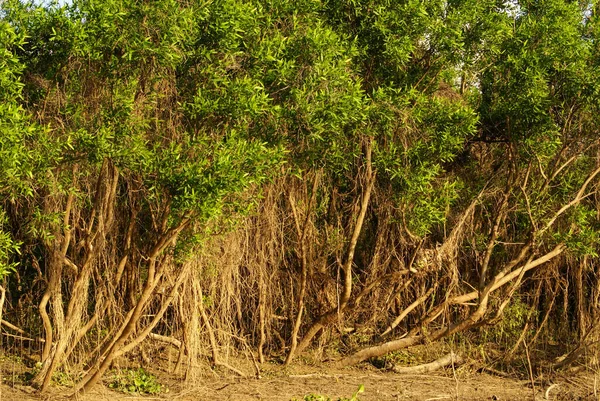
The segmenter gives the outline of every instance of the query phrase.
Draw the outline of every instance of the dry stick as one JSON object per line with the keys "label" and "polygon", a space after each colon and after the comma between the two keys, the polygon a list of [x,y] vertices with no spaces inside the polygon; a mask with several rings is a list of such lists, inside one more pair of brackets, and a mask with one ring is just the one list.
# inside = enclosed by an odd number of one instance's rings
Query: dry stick
{"label": "dry stick", "polygon": [[451,351],[450,353],[432,362],[415,366],[405,367],[394,366],[392,369],[394,372],[402,374],[420,374],[429,373],[440,369],[450,365],[460,364],[464,361],[462,357],[458,355]]}
{"label": "dry stick", "polygon": [[298,311],[292,332],[290,350],[285,361],[285,366],[289,365],[292,360],[296,350],[298,333],[300,328],[304,309],[304,300],[306,291],[308,274],[308,266],[306,244],[306,235],[310,219],[312,206],[316,199],[316,195],[320,174],[316,174],[313,181],[312,191],[310,200],[306,209],[306,215],[302,227],[300,227],[298,214],[294,204],[293,199],[290,194],[290,202],[300,244],[301,274],[301,280],[300,291],[298,297]]}
{"label": "dry stick", "polygon": [[174,346],[179,349],[182,345],[181,341],[173,337],[165,336],[154,333],[148,333],[148,338],[158,341],[168,343]]}
{"label": "dry stick", "polygon": [[535,401],[536,397],[534,396],[536,395],[535,384],[530,356],[529,351],[526,340],[524,343],[524,348],[526,352],[526,356],[528,365],[528,370],[531,386],[532,384],[532,400]]}
{"label": "dry stick", "polygon": [[344,290],[338,306],[322,315],[316,320],[308,330],[300,342],[296,351],[298,353],[302,352],[310,343],[314,336],[323,328],[329,324],[345,310],[350,300],[352,289],[352,266],[354,258],[354,254],[359,236],[361,232],[371,195],[374,186],[376,173],[372,170],[371,155],[371,145],[369,141],[366,147],[366,187],[363,194],[360,210],[350,241],[345,262],[343,266],[344,274]]}

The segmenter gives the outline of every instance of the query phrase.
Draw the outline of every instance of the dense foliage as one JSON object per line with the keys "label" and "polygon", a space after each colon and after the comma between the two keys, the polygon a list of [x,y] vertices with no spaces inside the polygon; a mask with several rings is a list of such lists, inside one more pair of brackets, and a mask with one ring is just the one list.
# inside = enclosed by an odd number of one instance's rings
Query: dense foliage
{"label": "dense foliage", "polygon": [[511,327],[510,355],[518,351],[520,344],[559,338],[578,350],[600,337],[600,277],[598,270],[600,151],[600,83],[597,6],[587,1],[389,0],[81,0],[44,6],[9,0],[0,9],[0,278],[6,291],[5,317],[35,337],[43,365],[33,382],[45,390],[56,372],[75,366],[76,390],[90,389],[114,361],[153,339],[180,347],[179,366],[190,372],[208,347],[212,363],[243,374],[220,354],[223,347],[257,353],[260,361],[280,353],[289,364],[315,340],[344,364],[355,363],[413,345],[488,326]]}

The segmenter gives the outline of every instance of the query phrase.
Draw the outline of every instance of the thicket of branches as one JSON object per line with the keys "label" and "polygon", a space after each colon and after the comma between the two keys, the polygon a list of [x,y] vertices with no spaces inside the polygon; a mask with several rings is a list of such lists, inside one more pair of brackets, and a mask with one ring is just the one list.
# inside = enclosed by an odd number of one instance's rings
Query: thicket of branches
{"label": "thicket of branches", "polygon": [[600,230],[600,82],[597,9],[594,2],[557,0],[498,1],[494,0],[393,1],[375,0],[76,0],[67,5],[42,7],[6,0],[0,10],[0,256],[2,344],[26,345],[43,362],[34,382],[44,391],[57,371],[67,371],[77,377],[76,390],[92,388],[115,361],[151,340],[166,342],[179,348],[178,371],[190,375],[202,359],[244,375],[227,356],[236,351],[259,363],[276,356],[287,364],[310,347],[332,354],[340,365],[351,365],[414,345],[452,337],[458,333],[488,333],[509,325],[515,333],[505,345],[509,355],[520,352],[520,346],[560,340],[572,351],[564,364],[592,351],[600,338],[600,267],[597,256]]}

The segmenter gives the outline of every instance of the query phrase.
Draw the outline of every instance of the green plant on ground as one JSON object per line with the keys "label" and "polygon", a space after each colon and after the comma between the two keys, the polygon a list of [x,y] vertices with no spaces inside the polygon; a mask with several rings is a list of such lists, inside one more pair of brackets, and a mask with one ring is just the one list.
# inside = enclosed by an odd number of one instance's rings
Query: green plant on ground
{"label": "green plant on ground", "polygon": [[112,389],[126,393],[145,395],[143,394],[155,395],[166,391],[166,388],[158,382],[156,377],[142,368],[136,369],[128,369],[117,372],[113,375],[112,382],[108,385]]}
{"label": "green plant on ground", "polygon": [[52,381],[55,385],[67,387],[73,387],[74,383],[73,376],[66,372],[60,371],[58,371],[54,373],[52,377]]}

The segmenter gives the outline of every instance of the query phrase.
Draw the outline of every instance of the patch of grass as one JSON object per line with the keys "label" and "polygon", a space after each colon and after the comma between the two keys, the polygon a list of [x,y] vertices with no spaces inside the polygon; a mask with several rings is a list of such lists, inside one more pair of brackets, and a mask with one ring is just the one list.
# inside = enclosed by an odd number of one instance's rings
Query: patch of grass
{"label": "patch of grass", "polygon": [[110,388],[115,390],[130,394],[149,395],[156,395],[169,390],[158,382],[156,377],[142,368],[138,369],[128,369],[119,371],[113,373],[111,382],[109,385]]}

